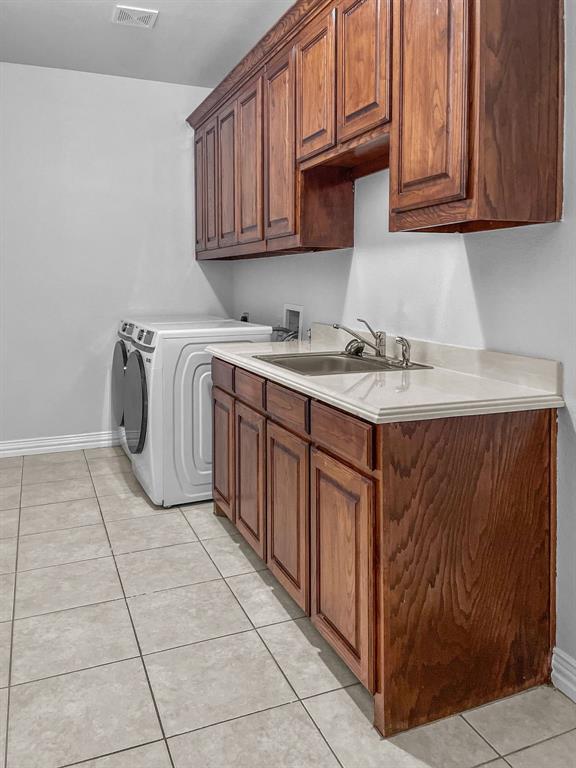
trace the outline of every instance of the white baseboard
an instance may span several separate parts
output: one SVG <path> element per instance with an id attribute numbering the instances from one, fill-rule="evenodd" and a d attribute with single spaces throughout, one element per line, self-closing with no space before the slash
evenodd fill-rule
<path id="1" fill-rule="evenodd" d="M 552 665 L 552 681 L 555 687 L 561 691 L 571 699 L 576 702 L 576 660 L 563 651 L 556 647 L 553 652 Z"/>
<path id="2" fill-rule="evenodd" d="M 5 457 L 83 449 L 114 446 L 120 444 L 120 435 L 118 431 L 107 431 L 70 435 L 64 435 L 51 437 L 4 441 L 0 442 L 0 457 Z"/>

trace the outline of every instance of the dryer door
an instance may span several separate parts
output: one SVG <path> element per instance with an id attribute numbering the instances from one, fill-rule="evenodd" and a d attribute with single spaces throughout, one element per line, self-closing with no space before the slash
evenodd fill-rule
<path id="1" fill-rule="evenodd" d="M 116 427 L 124 426 L 124 396 L 125 372 L 128 356 L 126 345 L 124 341 L 118 340 L 115 345 L 113 355 L 111 382 L 111 403 L 113 420 Z"/>
<path id="2" fill-rule="evenodd" d="M 130 451 L 134 454 L 141 453 L 145 445 L 148 417 L 148 396 L 145 366 L 140 351 L 134 350 L 129 356 L 126 366 L 124 396 L 124 423 L 127 443 Z"/>

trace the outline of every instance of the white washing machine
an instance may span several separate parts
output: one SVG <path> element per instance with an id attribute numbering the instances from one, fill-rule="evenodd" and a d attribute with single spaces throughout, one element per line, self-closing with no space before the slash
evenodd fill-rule
<path id="1" fill-rule="evenodd" d="M 211 343 L 270 341 L 272 331 L 271 327 L 214 317 L 199 316 L 135 317 L 123 320 L 120 324 L 114 352 L 112 375 L 112 408 L 115 424 L 120 428 L 122 444 L 132 463 L 133 471 L 147 494 L 154 503 L 168 507 L 212 498 L 212 441 L 211 356 L 204 349 Z"/>

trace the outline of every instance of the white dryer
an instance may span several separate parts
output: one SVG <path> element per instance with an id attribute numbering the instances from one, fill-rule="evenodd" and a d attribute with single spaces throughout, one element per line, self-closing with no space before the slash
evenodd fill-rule
<path id="1" fill-rule="evenodd" d="M 170 317 L 133 317 L 121 321 L 114 353 L 112 376 L 112 406 L 114 419 L 121 432 L 122 444 L 132 463 L 133 471 L 147 494 L 154 503 L 168 507 L 212 498 L 212 449 L 211 356 L 204 349 L 211 343 L 270 341 L 272 328 L 229 319 L 201 316 L 175 316 Z"/>

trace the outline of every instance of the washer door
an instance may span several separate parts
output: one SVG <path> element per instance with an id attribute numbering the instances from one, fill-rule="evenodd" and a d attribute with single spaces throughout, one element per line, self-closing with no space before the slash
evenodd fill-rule
<path id="1" fill-rule="evenodd" d="M 113 355 L 111 383 L 111 396 L 112 412 L 114 424 L 119 427 L 124 425 L 124 399 L 125 371 L 128 357 L 126 344 L 122 340 L 118 340 L 115 345 Z"/>
<path id="2" fill-rule="evenodd" d="M 124 422 L 126 438 L 129 449 L 133 454 L 141 453 L 144 447 L 147 429 L 148 411 L 148 398 L 145 365 L 142 356 L 139 351 L 135 350 L 129 356 L 126 364 L 124 394 Z"/>

